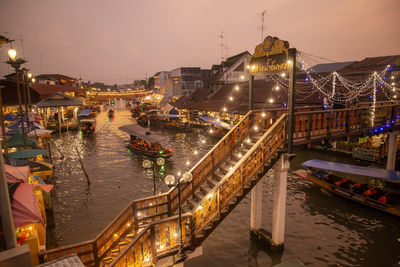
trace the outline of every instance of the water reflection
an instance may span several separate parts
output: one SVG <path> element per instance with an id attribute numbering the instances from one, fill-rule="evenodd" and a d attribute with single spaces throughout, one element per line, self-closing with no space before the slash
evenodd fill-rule
<path id="1" fill-rule="evenodd" d="M 125 105 L 123 101 L 115 101 L 115 116 L 110 120 L 105 112 L 99 113 L 97 117 L 96 132 L 93 136 L 83 136 L 77 131 L 64 133 L 60 136 L 56 135 L 51 142 L 53 161 L 56 168 L 54 182 L 55 186 L 54 207 L 55 228 L 48 231 L 48 244 L 50 248 L 83 241 L 95 237 L 124 208 L 134 199 L 148 196 L 153 194 L 153 169 L 146 170 L 141 166 L 145 157 L 132 153 L 124 144 L 130 137 L 118 129 L 121 125 L 136 123 L 129 111 L 124 109 Z M 193 133 L 180 133 L 176 131 L 160 130 L 159 132 L 168 137 L 167 145 L 172 148 L 174 156 L 167 160 L 164 166 L 156 168 L 156 186 L 158 192 L 164 192 L 170 189 L 163 183 L 163 177 L 167 174 L 174 174 L 179 170 L 183 172 L 189 170 L 212 146 L 215 140 L 208 140 L 205 144 L 201 143 L 196 129 Z M 75 148 L 77 148 L 82 158 L 83 163 L 91 182 L 89 187 L 86 182 L 86 178 L 79 162 Z M 192 152 L 196 149 L 198 152 L 197 156 Z M 189 159 L 190 165 L 185 164 Z"/>

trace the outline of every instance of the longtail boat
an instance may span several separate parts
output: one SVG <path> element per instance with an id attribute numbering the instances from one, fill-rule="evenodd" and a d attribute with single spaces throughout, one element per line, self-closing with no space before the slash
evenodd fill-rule
<path id="1" fill-rule="evenodd" d="M 391 182 L 400 182 L 400 172 L 368 167 L 359 166 L 313 159 L 302 163 L 301 166 L 309 168 L 306 170 L 302 169 L 295 171 L 297 175 L 308 180 L 330 192 L 356 202 L 400 217 L 400 194 L 383 188 L 380 188 L 366 184 L 359 183 L 349 178 L 349 175 L 358 175 L 385 180 Z M 339 172 L 345 174 L 344 176 L 333 174 L 329 171 Z"/>
<path id="2" fill-rule="evenodd" d="M 159 143 L 163 142 L 165 139 L 165 137 L 157 133 L 149 131 L 140 126 L 136 124 L 126 125 L 119 127 L 120 130 L 130 135 L 130 140 L 125 144 L 129 149 L 138 154 L 144 155 L 150 157 L 158 158 L 159 157 L 168 158 L 172 156 L 172 149 L 166 148 Z"/>

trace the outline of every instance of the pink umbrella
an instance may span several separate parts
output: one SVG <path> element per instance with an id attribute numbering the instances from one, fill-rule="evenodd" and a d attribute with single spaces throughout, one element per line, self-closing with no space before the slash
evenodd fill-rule
<path id="1" fill-rule="evenodd" d="M 13 196 L 13 199 L 11 204 L 14 223 L 14 227 L 21 227 L 28 224 L 33 223 L 40 222 L 44 225 L 44 222 L 41 216 L 40 210 L 38 206 L 37 199 L 33 191 L 35 184 L 20 183 L 15 192 Z M 51 185 L 47 185 L 47 187 L 52 187 Z"/>
<path id="2" fill-rule="evenodd" d="M 5 170 L 7 182 L 12 182 L 10 183 L 17 182 L 27 182 L 30 175 L 30 171 L 29 166 L 23 166 L 17 167 L 6 164 L 5 165 Z"/>

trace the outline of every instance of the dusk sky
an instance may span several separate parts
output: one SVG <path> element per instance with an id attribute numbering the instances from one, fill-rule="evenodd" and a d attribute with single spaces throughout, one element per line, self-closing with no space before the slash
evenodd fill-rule
<path id="1" fill-rule="evenodd" d="M 227 55 L 231 56 L 247 50 L 252 53 L 256 45 L 261 42 L 261 13 L 266 9 L 264 36 L 271 35 L 290 42 L 290 46 L 311 54 L 337 61 L 361 60 L 366 57 L 393 55 L 400 54 L 400 0 L 337 0 L 333 1 L 311 0 L 296 1 L 282 0 L 257 1 L 221 0 L 202 0 L 198 1 L 186 0 L 148 0 L 144 1 L 124 0 L 67 0 L 38 0 L 32 1 L 10 0 L 0 0 L 0 34 L 16 40 L 14 45 L 18 53 L 29 61 L 26 65 L 34 74 L 47 73 L 57 73 L 92 81 L 100 81 L 110 84 L 120 84 L 154 75 L 157 71 L 170 70 L 180 67 L 196 67 L 209 68 L 214 64 L 219 64 L 221 60 L 221 45 L 220 32 L 224 31 L 224 42 L 228 48 Z M 6 64 L 8 45 L 0 47 L 0 75 L 2 76 L 12 71 Z"/>

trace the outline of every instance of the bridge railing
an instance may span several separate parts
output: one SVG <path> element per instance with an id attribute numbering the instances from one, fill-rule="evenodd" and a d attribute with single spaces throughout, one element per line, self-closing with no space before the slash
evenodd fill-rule
<path id="1" fill-rule="evenodd" d="M 278 148 L 283 148 L 283 146 L 286 141 L 286 121 L 287 115 L 283 114 L 264 134 L 250 150 L 233 166 L 231 171 L 227 173 L 214 189 L 210 191 L 208 195 L 199 203 L 199 205 L 193 214 L 193 219 L 195 227 L 196 233 L 202 230 L 203 227 L 216 217 L 220 218 L 222 210 L 227 207 L 232 200 L 236 197 L 243 194 L 245 187 L 250 183 L 250 179 L 254 176 L 256 172 L 263 168 L 266 161 L 270 159 L 273 154 L 277 152 Z"/>

